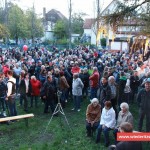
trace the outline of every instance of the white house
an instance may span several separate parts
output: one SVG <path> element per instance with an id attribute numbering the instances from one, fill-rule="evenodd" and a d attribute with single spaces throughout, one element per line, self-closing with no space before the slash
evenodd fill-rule
<path id="1" fill-rule="evenodd" d="M 96 44 L 96 34 L 94 29 L 95 23 L 96 22 L 95 19 L 91 18 L 87 18 L 87 20 L 86 18 L 83 26 L 84 30 L 84 33 L 82 37 L 81 38 L 81 42 L 88 42 L 92 44 Z"/>
<path id="2" fill-rule="evenodd" d="M 42 40 L 52 40 L 54 39 L 53 32 L 54 27 L 57 21 L 62 20 L 67 20 L 67 19 L 61 12 L 54 9 L 52 9 L 46 13 L 46 8 L 43 8 L 43 20 L 44 34 L 44 38 L 43 36 Z"/>
<path id="3" fill-rule="evenodd" d="M 105 25 L 103 20 L 103 16 L 113 13 L 115 10 L 116 9 L 118 0 L 114 0 L 100 13 L 101 18 L 99 22 L 99 28 L 97 31 L 97 37 L 99 45 L 100 43 L 100 39 L 102 38 L 106 38 L 107 40 L 107 45 L 106 47 L 111 50 L 115 50 L 128 51 L 130 47 L 130 44 L 129 44 L 131 40 L 132 39 L 139 33 L 141 25 L 138 21 L 139 20 L 131 20 L 133 19 L 128 20 L 124 20 L 124 21 L 122 24 L 118 25 L 117 31 L 114 33 L 112 29 L 109 25 Z M 84 34 L 90 36 L 90 40 L 91 44 L 96 44 L 96 34 L 93 32 L 95 27 L 96 27 L 97 21 L 96 23 L 95 19 L 85 19 L 84 28 Z M 143 11 L 146 9 L 142 7 L 137 11 Z"/>

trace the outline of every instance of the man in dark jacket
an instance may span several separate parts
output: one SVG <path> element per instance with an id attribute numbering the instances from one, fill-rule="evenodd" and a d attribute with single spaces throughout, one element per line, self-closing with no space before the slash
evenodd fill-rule
<path id="1" fill-rule="evenodd" d="M 116 145 L 112 145 L 107 149 L 110 150 L 142 150 L 142 143 L 138 141 L 121 141 Z M 133 128 L 131 124 L 127 122 L 125 122 L 121 124 L 120 128 L 120 132 L 130 133 L 133 132 Z"/>
<path id="2" fill-rule="evenodd" d="M 123 71 L 122 73 L 121 71 L 120 76 L 120 77 L 118 85 L 118 101 L 117 99 L 118 103 L 118 105 L 119 107 L 121 103 L 124 102 L 125 98 L 124 100 L 124 91 L 127 79 Z"/>
<path id="3" fill-rule="evenodd" d="M 104 108 L 104 104 L 106 101 L 110 101 L 111 99 L 111 89 L 108 83 L 108 78 L 106 77 L 102 77 L 101 84 L 102 82 L 100 89 L 100 98 L 101 108 Z"/>
<path id="4" fill-rule="evenodd" d="M 41 96 L 44 100 L 45 98 L 45 104 L 44 113 L 48 113 L 48 108 L 50 105 L 52 113 L 54 112 L 55 108 L 55 100 L 56 88 L 53 81 L 52 75 L 49 75 L 47 78 L 47 80 L 44 84 L 41 92 Z"/>
<path id="5" fill-rule="evenodd" d="M 88 70 L 89 69 L 85 68 L 83 70 L 83 82 L 84 86 L 83 91 L 83 97 L 85 93 L 86 97 L 87 98 L 88 98 L 88 94 L 89 84 L 89 76 L 90 76 L 88 72 Z"/>
<path id="6" fill-rule="evenodd" d="M 143 122 L 145 116 L 146 114 L 146 131 L 149 132 L 150 132 L 150 110 L 149 112 L 150 108 L 150 78 L 147 78 L 144 82 L 145 88 L 141 89 L 141 92 L 140 90 L 137 96 L 137 100 L 139 108 L 139 117 L 138 126 L 138 130 L 140 131 L 142 130 Z"/>
<path id="7" fill-rule="evenodd" d="M 134 73 L 130 78 L 130 85 L 132 93 L 132 103 L 133 103 L 137 93 L 138 93 L 138 88 L 140 84 L 139 77 L 138 76 L 138 72 L 136 71 L 134 71 Z"/>
<path id="8" fill-rule="evenodd" d="M 20 97 L 20 103 L 21 107 L 24 100 L 24 111 L 27 112 L 28 110 L 28 101 L 27 96 L 29 93 L 29 89 L 31 90 L 31 87 L 29 88 L 30 85 L 29 78 L 29 74 L 24 74 L 24 72 L 22 71 L 20 79 L 19 89 Z"/>
<path id="9" fill-rule="evenodd" d="M 4 81 L 3 80 L 3 75 L 4 74 L 0 73 L 0 91 L 1 89 L 0 96 L 0 105 L 2 109 L 1 115 L 2 114 L 3 116 L 7 116 L 6 115 L 5 109 L 6 111 L 5 104 L 5 99 L 6 95 L 7 87 Z"/>

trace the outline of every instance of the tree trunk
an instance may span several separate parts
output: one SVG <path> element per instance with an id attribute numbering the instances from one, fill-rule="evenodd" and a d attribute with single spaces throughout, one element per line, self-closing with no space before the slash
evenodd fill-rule
<path id="1" fill-rule="evenodd" d="M 31 38 L 32 40 L 32 44 L 34 44 L 34 38 L 32 34 Z"/>
<path id="2" fill-rule="evenodd" d="M 18 45 L 18 36 L 16 35 L 15 41 L 16 39 L 16 45 Z"/>

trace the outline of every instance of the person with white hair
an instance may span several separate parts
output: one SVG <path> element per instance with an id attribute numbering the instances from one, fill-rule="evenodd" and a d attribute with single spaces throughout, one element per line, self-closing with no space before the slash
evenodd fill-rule
<path id="1" fill-rule="evenodd" d="M 35 76 L 31 76 L 31 81 L 30 79 L 31 87 L 31 92 L 30 90 L 31 94 L 31 103 L 30 107 L 33 107 L 33 99 L 35 99 L 35 107 L 37 107 L 38 103 L 37 105 L 38 101 L 38 98 L 40 95 L 41 82 L 38 80 L 37 80 Z"/>
<path id="2" fill-rule="evenodd" d="M 79 74 L 78 73 L 74 73 L 73 76 L 72 91 L 74 103 L 74 108 L 71 110 L 77 110 L 79 113 L 80 109 L 80 105 L 82 96 L 82 90 L 84 86 L 84 85 L 80 78 L 79 79 Z"/>
<path id="3" fill-rule="evenodd" d="M 108 79 L 108 83 L 110 87 L 111 91 L 111 100 L 112 106 L 115 111 L 116 115 L 116 119 L 118 115 L 117 112 L 117 107 L 116 109 L 117 101 L 117 91 L 118 93 L 117 89 L 117 85 L 115 81 L 115 77 L 114 76 L 110 76 Z"/>
<path id="4" fill-rule="evenodd" d="M 114 133 L 115 139 L 117 138 L 117 132 L 119 132 L 120 125 L 125 122 L 131 123 L 133 126 L 133 117 L 129 110 L 129 105 L 126 103 L 124 102 L 120 104 L 121 111 L 119 112 L 116 126 L 113 133 Z"/>
<path id="5" fill-rule="evenodd" d="M 101 105 L 100 105 L 98 100 L 97 98 L 93 98 L 91 101 L 91 104 L 88 105 L 86 112 L 86 124 L 87 136 L 89 136 L 89 138 L 92 134 L 97 128 L 99 124 L 101 113 Z"/>

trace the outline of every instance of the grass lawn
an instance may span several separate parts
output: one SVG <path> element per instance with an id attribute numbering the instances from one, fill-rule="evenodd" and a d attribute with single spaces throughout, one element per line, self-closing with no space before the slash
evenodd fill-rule
<path id="1" fill-rule="evenodd" d="M 103 150 L 108 149 L 103 146 L 104 141 L 103 136 L 102 134 L 102 140 L 100 144 L 95 144 L 95 134 L 92 138 L 86 137 L 85 120 L 85 114 L 87 106 L 90 102 L 88 100 L 84 100 L 82 103 L 81 110 L 82 111 L 78 112 L 71 111 L 72 105 L 72 101 L 68 102 L 66 107 L 64 111 L 69 122 L 71 129 L 71 131 L 67 124 L 63 115 L 59 115 L 58 117 L 54 117 L 49 125 L 47 124 L 50 120 L 51 116 L 51 114 L 43 114 L 43 111 L 44 105 L 42 105 L 37 108 L 31 108 L 29 109 L 29 113 L 34 113 L 35 117 L 29 119 L 29 126 L 28 128 L 26 127 L 23 119 L 9 125 L 3 124 L 0 125 L 0 150 L 79 150 Z M 138 107 L 135 105 L 131 105 L 130 110 L 134 117 L 135 130 L 137 130 L 138 112 Z M 150 148 L 150 144 L 144 143 L 143 145 L 143 149 L 145 150 L 149 150 Z M 18 114 L 25 114 L 23 110 L 20 106 L 16 106 L 18 107 Z M 110 134 L 110 138 L 113 145 L 114 140 L 112 132 Z M 145 123 L 144 126 L 145 128 Z"/>

